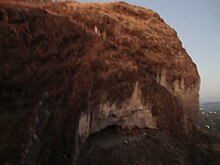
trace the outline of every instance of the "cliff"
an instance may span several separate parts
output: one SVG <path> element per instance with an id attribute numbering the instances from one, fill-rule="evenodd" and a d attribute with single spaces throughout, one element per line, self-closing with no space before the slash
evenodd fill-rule
<path id="1" fill-rule="evenodd" d="M 79 3 L 38 3 L 34 4 L 0 1 L 0 8 L 0 128 L 0 160 L 10 165 L 14 163 L 19 164 L 70 164 L 76 162 L 83 146 L 89 137 L 111 126 L 119 127 L 123 130 L 142 129 L 148 128 L 172 134 L 190 136 L 193 132 L 198 120 L 199 104 L 199 89 L 200 79 L 195 65 L 182 45 L 175 31 L 156 13 L 151 10 L 127 4 L 122 2 L 116 3 L 83 4 Z"/>

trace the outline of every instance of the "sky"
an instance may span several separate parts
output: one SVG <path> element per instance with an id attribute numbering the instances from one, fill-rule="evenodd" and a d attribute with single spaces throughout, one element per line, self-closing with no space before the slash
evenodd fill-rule
<path id="1" fill-rule="evenodd" d="M 145 7 L 153 10 L 160 14 L 167 24 L 171 25 L 177 32 L 179 37 L 183 44 L 183 46 L 191 57 L 194 63 L 196 63 L 201 78 L 200 95 L 200 102 L 211 102 L 220 101 L 220 0 L 126 0 L 126 2 L 136 5 Z M 77 0 L 83 2 L 93 1 L 94 2 L 109 2 L 112 0 Z"/>

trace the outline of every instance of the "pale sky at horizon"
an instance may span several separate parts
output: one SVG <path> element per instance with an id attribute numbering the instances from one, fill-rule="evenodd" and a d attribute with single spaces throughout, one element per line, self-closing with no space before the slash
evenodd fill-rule
<path id="1" fill-rule="evenodd" d="M 126 0 L 126 2 L 151 9 L 157 12 L 164 19 L 166 23 L 172 26 L 177 32 L 179 37 L 183 44 L 183 46 L 196 64 L 201 77 L 200 98 L 200 102 L 209 102 L 220 101 L 220 35 L 220 0 L 154 0 Z M 112 0 L 77 0 L 83 2 L 109 2 Z"/>

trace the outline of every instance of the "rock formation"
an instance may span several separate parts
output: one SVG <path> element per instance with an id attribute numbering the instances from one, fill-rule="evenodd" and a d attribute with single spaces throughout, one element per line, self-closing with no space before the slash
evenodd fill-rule
<path id="1" fill-rule="evenodd" d="M 122 2 L 114 3 L 85 4 L 77 3 L 41 3 L 33 4 L 1 1 L 0 6 L 0 126 L 0 161 L 8 165 L 17 164 L 31 164 L 35 165 L 54 164 L 73 164 L 76 160 L 82 146 L 89 136 L 113 125 L 121 128 L 130 130 L 134 128 L 151 128 L 163 132 L 168 132 L 187 136 L 192 134 L 197 123 L 199 108 L 199 87 L 200 81 L 196 66 L 192 61 L 177 36 L 176 32 L 156 13 L 151 10 L 127 4 Z"/>

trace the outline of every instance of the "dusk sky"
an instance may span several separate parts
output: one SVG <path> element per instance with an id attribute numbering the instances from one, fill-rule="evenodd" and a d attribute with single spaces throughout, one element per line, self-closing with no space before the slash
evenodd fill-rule
<path id="1" fill-rule="evenodd" d="M 171 25 L 177 32 L 179 37 L 182 42 L 184 47 L 197 65 L 201 78 L 201 83 L 200 98 L 201 102 L 220 101 L 220 0 L 127 0 L 126 2 L 140 6 L 152 9 L 160 14 L 167 24 Z M 93 2 L 108 2 L 111 0 L 93 0 Z M 88 2 L 88 0 L 78 0 L 84 2 Z"/>

